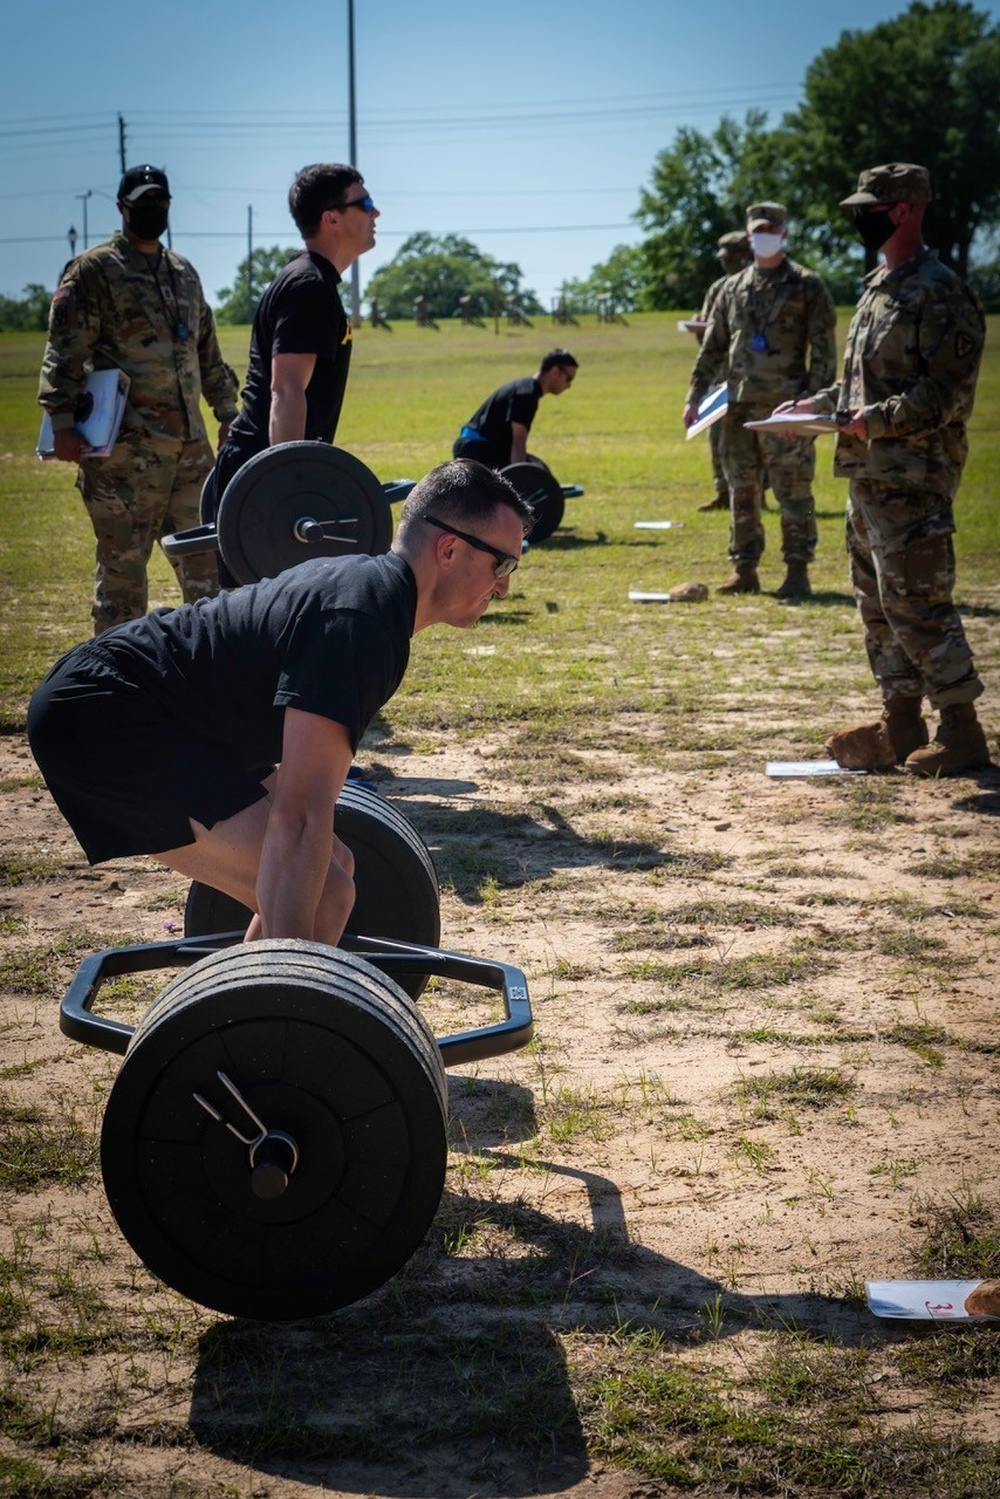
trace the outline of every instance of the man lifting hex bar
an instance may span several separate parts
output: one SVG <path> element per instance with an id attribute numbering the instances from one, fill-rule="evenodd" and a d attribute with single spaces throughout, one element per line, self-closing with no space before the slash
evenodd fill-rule
<path id="1" fill-rule="evenodd" d="M 236 591 L 129 622 L 73 649 L 55 665 L 33 696 L 28 715 L 28 740 L 50 791 L 92 864 L 141 853 L 234 897 L 256 913 L 246 936 L 299 938 L 337 944 L 353 905 L 352 856 L 335 834 L 334 808 L 357 745 L 372 718 L 397 689 L 408 665 L 411 635 L 436 623 L 468 629 L 508 590 L 533 514 L 509 483 L 476 462 L 459 459 L 435 469 L 415 487 L 403 507 L 391 552 L 375 556 L 318 558 Z"/>

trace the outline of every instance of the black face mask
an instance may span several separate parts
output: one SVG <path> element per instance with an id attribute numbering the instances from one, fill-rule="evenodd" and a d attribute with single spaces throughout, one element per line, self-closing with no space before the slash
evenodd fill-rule
<path id="1" fill-rule="evenodd" d="M 893 223 L 888 210 L 858 210 L 854 216 L 854 223 L 857 231 L 866 248 L 873 252 L 879 250 L 895 232 L 897 225 Z"/>
<path id="2" fill-rule="evenodd" d="M 166 229 L 169 215 L 169 200 L 153 198 L 148 202 L 141 198 L 129 206 L 128 227 L 140 240 L 149 241 L 158 240 Z"/>

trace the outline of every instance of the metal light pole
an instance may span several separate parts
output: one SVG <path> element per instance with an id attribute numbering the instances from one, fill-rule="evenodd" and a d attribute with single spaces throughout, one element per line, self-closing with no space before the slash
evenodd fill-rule
<path id="1" fill-rule="evenodd" d="M 252 257 L 253 251 L 253 214 L 252 205 L 248 205 L 247 214 L 247 291 L 248 321 L 252 321 L 254 314 L 254 302 L 253 298 L 254 290 Z"/>
<path id="2" fill-rule="evenodd" d="M 93 196 L 93 191 L 88 189 L 85 193 L 76 195 L 83 205 L 83 246 L 84 250 L 88 250 L 88 215 L 87 202 Z"/>
<path id="3" fill-rule="evenodd" d="M 349 129 L 349 163 L 356 167 L 357 162 L 355 75 L 354 6 L 354 0 L 348 0 Z M 355 259 L 351 269 L 351 323 L 354 328 L 361 327 L 360 308 L 360 284 L 358 263 Z"/>

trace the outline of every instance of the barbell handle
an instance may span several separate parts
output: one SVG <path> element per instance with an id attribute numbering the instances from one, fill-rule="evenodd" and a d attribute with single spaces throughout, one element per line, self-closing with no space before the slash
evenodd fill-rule
<path id="1" fill-rule="evenodd" d="M 212 522 L 165 536 L 161 539 L 162 551 L 169 557 L 178 557 L 218 550 L 218 537 L 216 524 Z"/>

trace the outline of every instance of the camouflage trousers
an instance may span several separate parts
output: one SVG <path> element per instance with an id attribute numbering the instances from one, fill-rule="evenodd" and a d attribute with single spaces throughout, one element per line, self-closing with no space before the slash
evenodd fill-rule
<path id="1" fill-rule="evenodd" d="M 723 459 L 729 488 L 731 515 L 729 555 L 736 566 L 757 565 L 765 549 L 765 535 L 761 515 L 765 478 L 779 503 L 783 557 L 786 563 L 810 564 L 815 556 L 817 533 L 812 485 L 815 469 L 815 438 L 784 438 L 745 429 L 743 422 L 769 415 L 771 406 L 760 407 L 741 403 L 731 406 L 723 422 Z"/>
<path id="2" fill-rule="evenodd" d="M 850 483 L 846 522 L 847 548 L 854 594 L 863 625 L 869 665 L 885 701 L 895 697 L 927 697 L 935 708 L 974 701 L 983 691 L 959 615 L 952 601 L 955 576 L 952 497 L 910 489 L 905 490 L 857 478 Z"/>
<path id="3" fill-rule="evenodd" d="M 725 474 L 723 455 L 723 422 L 716 422 L 708 431 L 715 496 L 729 504 L 729 489 Z"/>
<path id="4" fill-rule="evenodd" d="M 148 603 L 147 567 L 154 543 L 164 535 L 199 524 L 200 488 L 215 459 L 207 440 L 188 441 L 126 433 L 108 457 L 87 459 L 80 464 L 76 483 L 93 526 L 96 542 L 95 596 L 92 611 L 95 635 L 114 625 L 145 614 Z M 219 586 L 215 552 L 211 551 L 171 560 L 185 603 L 216 595 Z"/>

